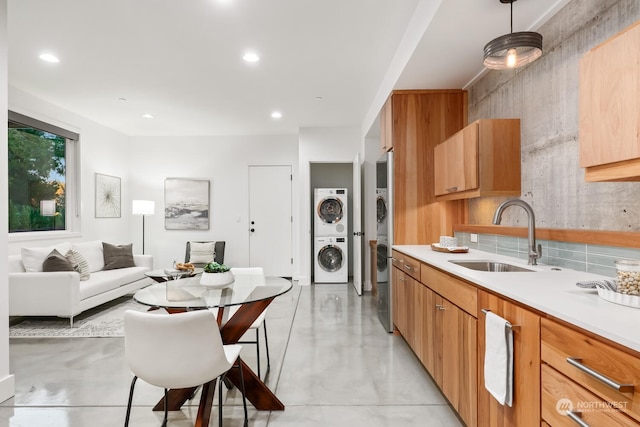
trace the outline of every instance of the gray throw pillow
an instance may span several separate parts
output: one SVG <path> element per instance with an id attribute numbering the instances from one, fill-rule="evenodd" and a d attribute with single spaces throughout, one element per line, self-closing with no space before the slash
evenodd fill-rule
<path id="1" fill-rule="evenodd" d="M 73 265 L 67 260 L 68 259 L 55 249 L 54 248 L 47 256 L 43 263 L 42 268 L 43 272 L 68 271 L 74 271 Z"/>
<path id="2" fill-rule="evenodd" d="M 124 245 L 115 245 L 103 242 L 104 266 L 103 270 L 108 270 L 131 267 L 135 267 L 135 265 L 132 250 L 132 244 Z"/>

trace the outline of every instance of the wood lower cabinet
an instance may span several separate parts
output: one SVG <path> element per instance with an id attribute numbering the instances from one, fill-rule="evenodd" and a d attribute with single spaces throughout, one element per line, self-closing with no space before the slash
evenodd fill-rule
<path id="1" fill-rule="evenodd" d="M 475 288 L 469 289 L 471 285 L 423 264 L 421 264 L 421 274 L 423 290 L 419 293 L 422 303 L 424 325 L 422 334 L 420 359 L 453 407 L 467 426 L 477 426 L 477 319 L 460 306 L 466 306 L 475 293 Z M 445 291 L 449 299 L 437 292 L 438 289 Z M 475 313 L 476 302 L 473 298 L 473 312 Z"/>
<path id="2" fill-rule="evenodd" d="M 544 364 L 541 369 L 542 375 L 542 417 L 553 427 L 562 426 L 575 427 L 580 425 L 610 427 L 629 427 L 637 425 L 634 421 L 610 405 L 606 402 L 549 366 Z M 578 424 L 579 421 L 586 424 Z"/>
<path id="3" fill-rule="evenodd" d="M 571 390 L 576 394 L 572 403 L 577 407 L 584 403 L 589 411 L 602 412 L 610 412 L 610 408 L 614 408 L 617 414 L 623 416 L 624 424 L 593 423 L 593 426 L 623 425 L 627 426 L 640 425 L 640 355 L 635 352 L 623 350 L 575 329 L 567 327 L 549 319 L 541 319 L 541 353 L 542 361 L 547 366 L 543 372 L 547 372 L 549 378 L 545 387 L 548 395 L 543 402 L 543 419 L 551 425 L 555 426 L 556 415 L 557 389 Z M 602 402 L 602 407 L 596 403 L 592 405 L 588 402 Z M 563 414 L 563 422 L 568 418 Z"/>
<path id="4" fill-rule="evenodd" d="M 441 388 L 444 394 L 468 427 L 477 425 L 477 360 L 476 356 L 477 348 L 477 319 L 467 313 L 443 297 L 438 308 L 442 317 L 442 379 Z"/>
<path id="5" fill-rule="evenodd" d="M 523 427 L 532 426 L 541 426 L 540 412 L 540 317 L 534 313 L 497 296 L 484 291 L 478 291 L 478 379 L 478 426 L 504 427 L 513 426 Z M 514 325 L 513 340 L 514 355 L 513 372 L 514 379 L 513 402 L 512 407 L 500 405 L 489 393 L 484 387 L 485 337 L 485 315 L 481 309 L 488 310 L 504 318 Z"/>

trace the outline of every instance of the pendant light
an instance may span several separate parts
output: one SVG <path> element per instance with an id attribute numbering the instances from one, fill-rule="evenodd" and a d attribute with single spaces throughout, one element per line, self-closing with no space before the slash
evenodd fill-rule
<path id="1" fill-rule="evenodd" d="M 509 3 L 511 8 L 511 33 L 495 38 L 485 45 L 484 50 L 484 66 L 490 69 L 501 69 L 516 68 L 525 65 L 534 61 L 542 55 L 542 35 L 536 32 L 513 32 L 513 3 L 517 0 L 499 0 L 502 4 Z"/>

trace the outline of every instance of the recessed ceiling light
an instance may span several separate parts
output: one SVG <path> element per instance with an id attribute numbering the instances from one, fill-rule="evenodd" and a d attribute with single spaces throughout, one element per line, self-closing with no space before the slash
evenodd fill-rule
<path id="1" fill-rule="evenodd" d="M 152 114 L 146 113 L 147 114 L 143 114 L 142 117 L 148 119 L 152 119 L 155 117 Z"/>
<path id="2" fill-rule="evenodd" d="M 48 53 L 44 53 L 39 56 L 39 57 L 41 60 L 52 63 L 58 63 L 61 61 L 55 55 Z"/>
<path id="3" fill-rule="evenodd" d="M 319 102 L 322 101 L 323 101 L 323 97 L 319 96 L 317 96 L 316 95 L 315 100 Z"/>
<path id="4" fill-rule="evenodd" d="M 127 99 L 123 97 L 121 97 L 117 99 L 119 100 L 117 101 L 125 102 L 123 101 L 127 101 Z"/>
<path id="5" fill-rule="evenodd" d="M 252 63 L 258 62 L 260 58 L 259 57 L 255 52 L 248 52 L 243 55 L 243 59 L 247 62 Z"/>
<path id="6" fill-rule="evenodd" d="M 282 113 L 278 111 L 274 111 L 273 113 L 272 111 L 271 117 L 274 119 L 280 119 L 282 117 Z"/>

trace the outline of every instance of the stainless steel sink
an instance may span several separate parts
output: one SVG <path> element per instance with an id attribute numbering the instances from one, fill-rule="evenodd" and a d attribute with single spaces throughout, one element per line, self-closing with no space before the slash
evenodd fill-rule
<path id="1" fill-rule="evenodd" d="M 518 266 L 511 264 L 487 260 L 474 260 L 458 261 L 450 260 L 449 262 L 459 265 L 466 268 L 479 271 L 494 272 L 533 272 L 534 270 L 529 269 Z"/>

